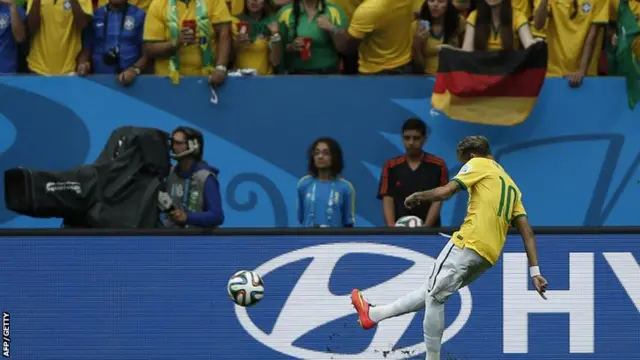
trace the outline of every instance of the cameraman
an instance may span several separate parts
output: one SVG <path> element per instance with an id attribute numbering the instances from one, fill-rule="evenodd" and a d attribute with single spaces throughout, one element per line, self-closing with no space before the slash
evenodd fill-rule
<path id="1" fill-rule="evenodd" d="M 186 127 L 178 127 L 172 133 L 172 157 L 178 161 L 172 168 L 166 182 L 167 193 L 160 195 L 170 198 L 169 205 L 164 206 L 168 213 L 168 219 L 164 222 L 166 227 L 190 227 L 213 228 L 221 225 L 224 221 L 224 215 L 221 203 L 221 199 L 217 175 L 219 170 L 208 165 L 202 158 L 204 143 L 203 135 L 197 130 Z"/>
<path id="2" fill-rule="evenodd" d="M 91 24 L 83 31 L 83 49 L 78 57 L 77 74 L 83 77 L 91 72 L 95 74 L 116 74 L 119 83 L 125 86 L 130 85 L 142 71 L 146 67 L 147 59 L 143 52 L 143 33 L 145 17 L 144 11 L 137 7 L 128 3 L 127 0 L 109 0 L 108 4 L 95 10 Z"/>

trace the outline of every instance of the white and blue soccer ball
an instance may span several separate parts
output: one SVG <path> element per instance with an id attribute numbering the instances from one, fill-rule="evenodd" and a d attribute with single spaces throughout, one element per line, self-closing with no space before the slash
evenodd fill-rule
<path id="1" fill-rule="evenodd" d="M 264 292 L 264 282 L 260 275 L 255 272 L 247 270 L 241 270 L 232 275 L 228 282 L 227 288 L 229 296 L 238 306 L 247 307 L 255 305 L 263 298 Z"/>
<path id="2" fill-rule="evenodd" d="M 407 227 L 411 228 L 422 227 L 424 223 L 423 220 L 416 216 L 414 216 L 408 215 L 410 216 L 404 216 L 398 219 L 395 224 L 395 227 Z"/>

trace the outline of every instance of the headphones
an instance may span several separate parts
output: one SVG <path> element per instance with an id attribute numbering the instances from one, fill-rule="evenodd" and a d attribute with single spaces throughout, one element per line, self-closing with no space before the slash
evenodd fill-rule
<path id="1" fill-rule="evenodd" d="M 181 126 L 173 130 L 171 138 L 171 145 L 173 145 L 173 137 L 174 137 L 176 133 L 180 132 L 184 133 L 187 139 L 187 150 L 183 152 L 179 153 L 173 152 L 173 146 L 172 147 L 172 152 L 171 157 L 175 159 L 181 159 L 187 156 L 193 156 L 199 160 L 203 159 L 202 158 L 204 143 L 204 139 L 202 133 L 194 129 L 189 127 L 185 127 Z"/>

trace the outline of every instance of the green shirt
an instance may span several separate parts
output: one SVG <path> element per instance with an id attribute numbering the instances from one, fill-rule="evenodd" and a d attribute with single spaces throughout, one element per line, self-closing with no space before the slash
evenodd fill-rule
<path id="1" fill-rule="evenodd" d="M 295 37 L 305 37 L 310 38 L 312 42 L 311 49 L 311 57 L 307 60 L 302 60 L 300 56 L 300 52 L 291 52 L 285 51 L 284 60 L 284 67 L 286 71 L 301 70 L 317 70 L 324 69 L 329 70 L 338 69 L 340 57 L 333 44 L 330 33 L 318 28 L 315 18 L 310 22 L 304 6 L 300 6 L 300 14 L 297 23 L 297 33 L 294 28 L 296 23 L 294 16 L 293 6 L 290 4 L 282 8 L 278 13 L 276 17 L 284 30 L 282 35 L 284 40 L 288 44 L 292 43 Z M 320 12 L 321 2 L 318 2 L 319 10 L 316 17 L 324 13 L 332 22 L 338 28 L 343 29 L 348 26 L 348 20 L 340 7 L 332 4 L 327 4 L 325 10 Z"/>

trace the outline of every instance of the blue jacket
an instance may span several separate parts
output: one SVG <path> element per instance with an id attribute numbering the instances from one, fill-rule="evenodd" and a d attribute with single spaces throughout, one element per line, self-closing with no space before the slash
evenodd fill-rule
<path id="1" fill-rule="evenodd" d="M 351 227 L 355 225 L 355 190 L 352 184 L 344 178 L 339 177 L 332 181 L 320 181 L 309 175 L 301 178 L 298 183 L 297 196 L 298 221 L 304 227 Z"/>

